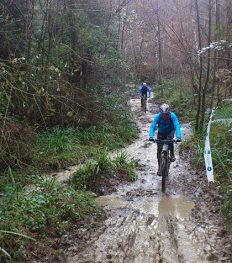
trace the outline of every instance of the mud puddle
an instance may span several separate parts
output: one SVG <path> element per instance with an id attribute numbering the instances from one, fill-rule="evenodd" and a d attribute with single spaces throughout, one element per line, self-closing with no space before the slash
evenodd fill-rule
<path id="1" fill-rule="evenodd" d="M 135 211 L 139 211 L 140 214 L 146 214 L 160 218 L 164 216 L 172 216 L 173 218 L 184 219 L 189 216 L 191 211 L 194 207 L 194 203 L 188 198 L 184 196 L 170 196 L 158 197 L 160 196 L 152 197 L 148 197 L 138 198 L 135 200 L 126 200 L 123 198 L 118 196 L 114 196 L 108 195 L 110 196 L 103 196 L 96 198 L 96 202 L 100 207 L 104 207 L 106 209 L 122 209 L 126 208 Z"/>
<path id="2" fill-rule="evenodd" d="M 78 250 L 78 245 L 74 245 L 74 252 L 67 255 L 67 263 L 155 263 L 161 262 L 166 263 L 185 262 L 192 263 L 215 262 L 231 262 L 229 238 L 225 234 L 221 217 L 218 211 L 218 203 L 212 202 L 216 195 L 214 191 L 208 196 L 208 204 L 203 195 L 209 190 L 203 178 L 199 178 L 198 174 L 191 170 L 186 161 L 180 159 L 176 152 L 176 162 L 171 165 L 170 172 L 167 182 L 165 195 L 161 191 L 161 178 L 155 175 L 157 171 L 156 152 L 156 144 L 151 144 L 147 142 L 149 127 L 157 107 L 148 102 L 148 112 L 145 114 L 141 112 L 139 99 L 132 99 L 130 103 L 138 127 L 140 131 L 139 138 L 124 150 L 129 158 L 137 160 L 139 164 L 138 173 L 139 179 L 135 182 L 121 185 L 117 188 L 117 192 L 110 195 L 98 197 L 96 201 L 105 211 L 107 218 L 95 233 L 86 239 L 84 248 Z M 188 137 L 191 132 L 190 124 L 184 124 L 182 128 L 183 139 Z"/>

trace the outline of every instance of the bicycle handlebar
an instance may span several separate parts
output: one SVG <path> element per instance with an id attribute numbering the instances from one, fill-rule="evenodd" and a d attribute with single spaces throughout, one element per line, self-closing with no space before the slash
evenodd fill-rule
<path id="1" fill-rule="evenodd" d="M 166 140 L 154 139 L 152 142 L 159 144 L 160 143 L 161 144 L 165 144 L 172 143 L 175 142 L 173 143 L 181 142 L 181 139 L 176 139 Z"/>

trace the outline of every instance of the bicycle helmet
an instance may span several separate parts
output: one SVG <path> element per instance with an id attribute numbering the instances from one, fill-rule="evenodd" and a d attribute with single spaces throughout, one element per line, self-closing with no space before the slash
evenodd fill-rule
<path id="1" fill-rule="evenodd" d="M 144 82 L 143 85 L 144 86 L 148 85 Z"/>
<path id="2" fill-rule="evenodd" d="M 170 108 L 168 104 L 163 104 L 160 106 L 160 110 L 161 114 L 168 114 L 170 112 Z"/>

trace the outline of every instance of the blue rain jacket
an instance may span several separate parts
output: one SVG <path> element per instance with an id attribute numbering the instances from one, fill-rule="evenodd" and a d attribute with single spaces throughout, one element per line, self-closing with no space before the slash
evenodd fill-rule
<path id="1" fill-rule="evenodd" d="M 143 85 L 140 85 L 138 89 L 138 93 L 141 98 L 142 95 L 142 89 Z M 151 94 L 151 88 L 147 85 L 146 84 L 147 90 L 147 92 L 149 93 L 149 97 Z"/>
<path id="2" fill-rule="evenodd" d="M 149 136 L 151 138 L 155 137 L 154 136 L 155 130 L 158 129 L 158 132 L 162 134 L 168 134 L 172 131 L 175 130 L 176 136 L 177 138 L 181 139 L 181 135 L 180 126 L 177 116 L 172 112 L 170 112 L 170 117 L 168 120 L 164 120 L 161 116 L 161 114 L 160 112 L 156 114 L 152 123 L 150 127 Z"/>

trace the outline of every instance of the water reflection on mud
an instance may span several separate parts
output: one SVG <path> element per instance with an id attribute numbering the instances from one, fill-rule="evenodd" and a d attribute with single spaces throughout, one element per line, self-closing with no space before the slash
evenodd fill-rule
<path id="1" fill-rule="evenodd" d="M 166 197 L 162 198 L 159 202 L 159 206 L 158 211 L 159 209 L 159 215 L 166 215 L 168 214 L 173 216 L 179 219 L 183 219 L 187 217 L 191 211 L 192 208 L 194 208 L 194 205 L 192 201 L 186 197 L 182 196 L 174 196 L 172 197 Z"/>
<path id="2" fill-rule="evenodd" d="M 123 208 L 127 207 L 127 202 L 120 198 L 121 197 L 115 196 L 109 196 L 105 195 L 107 196 L 101 196 L 97 198 L 96 199 L 96 204 L 102 207 L 106 207 L 108 209 L 112 209 Z"/>
<path id="3" fill-rule="evenodd" d="M 192 201 L 186 197 L 182 196 L 168 196 L 158 197 L 160 196 L 153 197 L 149 197 L 137 198 L 133 200 L 128 201 L 121 198 L 117 196 L 101 196 L 96 199 L 97 204 L 108 209 L 119 209 L 128 208 L 134 210 L 138 210 L 142 214 L 148 214 L 153 215 L 157 217 L 161 217 L 167 215 L 169 215 L 181 219 L 187 218 L 193 207 L 194 209 L 194 205 Z"/>

